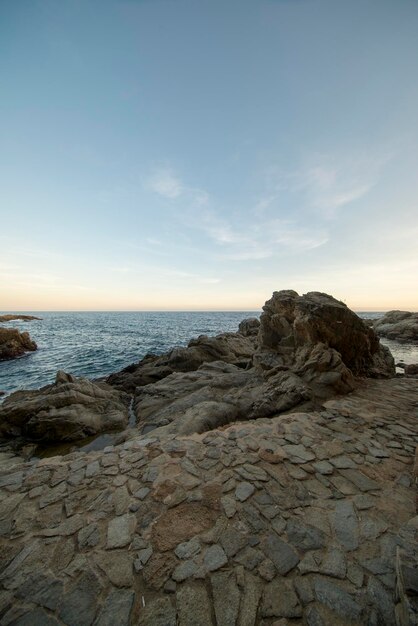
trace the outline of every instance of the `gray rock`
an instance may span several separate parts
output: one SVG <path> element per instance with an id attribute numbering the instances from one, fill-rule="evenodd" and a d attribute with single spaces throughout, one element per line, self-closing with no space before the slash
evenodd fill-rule
<path id="1" fill-rule="evenodd" d="M 166 597 L 157 597 L 146 603 L 145 607 L 140 610 L 138 626 L 176 626 L 176 610 L 172 604 L 169 597 L 165 596 Z"/>
<path id="2" fill-rule="evenodd" d="M 213 626 L 212 613 L 212 609 L 209 597 L 206 589 L 204 583 L 198 582 L 184 584 L 180 587 L 176 594 L 179 623 L 180 626 Z M 153 623 L 149 626 L 155 626 Z"/>
<path id="3" fill-rule="evenodd" d="M 282 540 L 275 534 L 270 534 L 261 542 L 261 547 L 266 557 L 272 560 L 279 574 L 285 575 L 297 565 L 299 561 L 299 557 L 294 549 L 288 544 Z"/>
<path id="4" fill-rule="evenodd" d="M 129 544 L 135 531 L 136 523 L 136 517 L 130 513 L 117 517 L 109 521 L 107 537 L 107 549 L 121 548 Z"/>
<path id="5" fill-rule="evenodd" d="M 334 471 L 334 467 L 329 462 L 325 460 L 321 460 L 316 462 L 312 464 L 315 470 L 322 475 L 329 475 L 333 473 Z"/>
<path id="6" fill-rule="evenodd" d="M 139 572 L 147 563 L 151 557 L 153 553 L 153 549 L 152 547 L 148 547 L 143 549 L 139 551 L 138 555 L 134 562 L 134 567 L 136 572 Z"/>
<path id="7" fill-rule="evenodd" d="M 92 523 L 86 526 L 79 531 L 77 536 L 79 548 L 81 549 L 93 547 L 97 545 L 99 541 L 100 537 L 98 528 L 97 524 Z"/>
<path id="8" fill-rule="evenodd" d="M 217 572 L 211 575 L 212 594 L 213 598 L 216 619 L 217 623 L 223 626 L 235 626 L 238 615 L 240 600 L 240 592 L 235 580 L 234 571 L 230 572 Z"/>
<path id="9" fill-rule="evenodd" d="M 231 519 L 235 514 L 237 510 L 237 504 L 235 500 L 231 497 L 229 496 L 223 496 L 221 499 L 221 504 L 226 516 Z"/>
<path id="10" fill-rule="evenodd" d="M 186 560 L 179 564 L 175 569 L 172 575 L 173 580 L 177 582 L 181 582 L 195 575 L 199 568 L 197 564 L 192 560 Z"/>
<path id="11" fill-rule="evenodd" d="M 224 551 L 220 545 L 214 544 L 207 549 L 204 555 L 204 564 L 208 571 L 215 571 L 225 565 L 228 561 L 227 557 Z"/>
<path id="12" fill-rule="evenodd" d="M 119 626 L 129 626 L 131 613 L 135 595 L 133 591 L 127 590 L 112 590 L 106 598 L 98 616 L 94 623 L 94 626 L 115 626 L 116 623 Z"/>
<path id="13" fill-rule="evenodd" d="M 27 602 L 32 602 L 48 609 L 55 611 L 61 600 L 63 589 L 63 582 L 48 575 L 41 574 L 33 576 L 29 576 L 16 592 L 16 595 Z"/>
<path id="14" fill-rule="evenodd" d="M 312 451 L 307 449 L 303 444 L 291 445 L 293 444 L 287 444 L 283 446 L 283 447 L 289 457 L 290 462 L 299 464 L 303 464 L 316 459 L 315 455 Z"/>
<path id="15" fill-rule="evenodd" d="M 243 502 L 249 498 L 254 492 L 255 491 L 255 487 L 251 484 L 247 482 L 240 482 L 237 487 L 235 491 L 235 495 L 236 499 L 242 502 Z"/>
<path id="16" fill-rule="evenodd" d="M 315 594 L 318 601 L 329 607 L 331 610 L 335 611 L 338 615 L 344 619 L 359 623 L 362 611 L 362 608 L 359 603 L 355 601 L 349 593 L 342 588 L 326 579 L 317 577 L 314 582 Z"/>
<path id="17" fill-rule="evenodd" d="M 323 620 L 317 607 L 313 605 L 313 606 L 308 607 L 307 611 L 306 612 L 306 621 L 308 626 L 327 626 L 326 622 Z"/>
<path id="18" fill-rule="evenodd" d="M 101 588 L 98 578 L 91 572 L 86 572 L 81 577 L 72 588 L 64 597 L 59 610 L 59 617 L 67 626 L 90 626 L 94 619 L 97 608 L 97 601 Z"/>
<path id="19" fill-rule="evenodd" d="M 324 556 L 322 560 L 321 565 L 319 569 L 320 573 L 342 579 L 346 578 L 347 566 L 346 559 L 343 552 L 337 549 L 330 549 Z"/>
<path id="20" fill-rule="evenodd" d="M 200 543 L 197 538 L 193 538 L 188 541 L 180 544 L 176 547 L 174 552 L 178 558 L 183 559 L 189 559 L 193 557 L 199 553 L 201 549 Z"/>
<path id="21" fill-rule="evenodd" d="M 41 608 L 38 608 L 31 610 L 15 620 L 11 624 L 11 626 L 59 626 L 59 623 L 56 618 L 49 614 Z"/>
<path id="22" fill-rule="evenodd" d="M 314 596 L 311 584 L 309 580 L 305 577 L 298 577 L 294 579 L 294 586 L 296 590 L 298 596 L 303 606 L 305 606 L 314 600 Z"/>
<path id="23" fill-rule="evenodd" d="M 345 470 L 341 470 L 341 474 L 355 485 L 362 491 L 367 492 L 367 491 L 378 490 L 382 487 L 375 481 L 371 479 L 361 472 L 357 470 L 351 469 L 347 469 Z"/>
<path id="24" fill-rule="evenodd" d="M 343 500 L 336 503 L 335 510 L 332 517 L 332 523 L 336 537 L 340 544 L 348 551 L 357 550 L 359 543 L 359 527 L 357 517 L 352 502 L 347 500 Z"/>
<path id="25" fill-rule="evenodd" d="M 232 557 L 240 550 L 246 546 L 248 542 L 248 536 L 237 529 L 233 527 L 229 527 L 219 536 L 219 541 L 228 557 Z"/>
<path id="26" fill-rule="evenodd" d="M 261 615 L 264 617 L 275 617 L 296 618 L 302 616 L 302 609 L 297 596 L 293 588 L 292 582 L 288 580 L 278 578 L 267 584 L 264 589 L 261 607 Z"/>
<path id="27" fill-rule="evenodd" d="M 367 594 L 371 602 L 374 606 L 375 610 L 379 617 L 379 624 L 387 626 L 391 626 L 396 623 L 394 609 L 394 602 L 393 595 L 387 591 L 383 585 L 375 578 L 369 577 L 367 588 Z"/>
<path id="28" fill-rule="evenodd" d="M 252 570 L 263 561 L 264 557 L 260 551 L 255 549 L 251 547 L 247 547 L 237 555 L 236 555 L 234 560 L 244 566 L 247 570 Z"/>
<path id="29" fill-rule="evenodd" d="M 290 543 L 298 549 L 303 551 L 320 549 L 325 545 L 326 539 L 325 533 L 321 530 L 313 526 L 303 524 L 302 522 L 297 519 L 293 518 L 288 521 L 286 528 L 287 535 Z"/>

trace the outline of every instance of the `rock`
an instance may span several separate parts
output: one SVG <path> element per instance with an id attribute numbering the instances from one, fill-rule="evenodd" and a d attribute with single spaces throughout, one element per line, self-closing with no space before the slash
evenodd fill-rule
<path id="1" fill-rule="evenodd" d="M 211 577 L 212 594 L 214 603 L 214 607 L 217 624 L 222 624 L 222 626 L 235 626 L 238 615 L 240 602 L 240 592 L 236 582 L 234 572 L 215 572 Z"/>
<path id="2" fill-rule="evenodd" d="M 214 544 L 207 549 L 204 555 L 204 564 L 208 571 L 212 572 L 217 570 L 227 564 L 228 560 L 226 555 L 222 547 L 218 544 Z"/>
<path id="3" fill-rule="evenodd" d="M 315 594 L 319 602 L 323 603 L 338 614 L 342 618 L 356 623 L 360 623 L 360 618 L 362 611 L 361 605 L 356 602 L 349 593 L 339 586 L 324 578 L 316 578 L 314 584 Z"/>
<path id="4" fill-rule="evenodd" d="M 18 329 L 0 328 L 0 360 L 10 360 L 21 356 L 28 351 L 35 351 L 37 348 L 37 344 L 32 340 L 27 332 L 20 333 Z"/>
<path id="5" fill-rule="evenodd" d="M 251 484 L 247 482 L 240 482 L 237 487 L 235 491 L 235 495 L 236 499 L 242 502 L 243 502 L 249 498 L 254 492 L 255 491 L 255 487 Z"/>
<path id="6" fill-rule="evenodd" d="M 224 333 L 215 337 L 200 336 L 196 339 L 192 339 L 186 348 L 177 347 L 160 356 L 148 355 L 137 364 L 133 364 L 120 372 L 109 376 L 106 382 L 129 393 L 133 393 L 136 388 L 157 382 L 176 372 L 189 372 L 196 371 L 202 364 L 217 361 L 244 367 L 250 363 L 254 349 L 254 338 L 250 336 L 245 336 L 241 333 Z"/>
<path id="7" fill-rule="evenodd" d="M 135 595 L 133 591 L 127 590 L 112 590 L 106 598 L 97 618 L 94 623 L 94 626 L 114 626 L 116 622 L 120 626 L 129 626 L 131 613 Z"/>
<path id="8" fill-rule="evenodd" d="M 283 354 L 284 366 L 290 359 L 285 357 L 286 350 L 299 366 L 299 373 L 320 385 L 339 387 L 346 390 L 353 385 L 352 376 L 393 376 L 395 372 L 393 359 L 385 348 L 380 345 L 378 338 L 372 329 L 367 327 L 360 318 L 343 303 L 324 293 L 312 292 L 300 297 L 296 292 L 288 290 L 274 293 L 272 298 L 264 305 L 260 321 L 259 343 L 261 350 L 272 351 Z M 333 374 L 333 378 L 321 376 L 324 372 Z M 316 350 L 312 350 L 312 346 L 316 346 Z"/>
<path id="9" fill-rule="evenodd" d="M 292 582 L 284 579 L 278 578 L 265 586 L 261 606 L 261 615 L 264 617 L 277 617 L 296 618 L 302 616 L 302 609 L 297 596 L 293 588 Z"/>
<path id="10" fill-rule="evenodd" d="M 418 364 L 408 364 L 404 366 L 404 372 L 406 376 L 417 376 L 418 374 Z"/>
<path id="11" fill-rule="evenodd" d="M 261 544 L 262 549 L 266 557 L 270 559 L 274 564 L 278 572 L 283 576 L 293 569 L 299 563 L 299 558 L 295 550 L 288 544 L 282 540 L 275 534 L 270 534 L 265 538 Z"/>
<path id="12" fill-rule="evenodd" d="M 68 593 L 64 597 L 59 610 L 59 616 L 62 621 L 69 626 L 91 626 L 97 609 L 97 599 L 100 592 L 101 588 L 98 578 L 91 572 L 86 572 L 76 583 Z"/>
<path id="13" fill-rule="evenodd" d="M 202 433 L 225 425 L 238 419 L 253 419 L 277 415 L 301 405 L 307 405 L 355 389 L 355 376 L 389 377 L 395 374 L 394 362 L 387 349 L 381 346 L 377 334 L 342 303 L 327 295 L 313 292 L 300 297 L 294 292 L 276 292 L 263 308 L 258 335 L 254 334 L 258 322 L 244 323 L 239 333 L 226 333 L 213 338 L 202 336 L 190 342 L 187 348 L 177 348 L 160 357 L 147 356 L 141 363 L 107 379 L 112 385 L 135 393 L 133 407 L 141 433 L 153 430 L 159 435 Z M 295 454 L 290 460 L 301 463 L 316 459 L 312 452 L 301 445 L 300 450 L 305 451 L 301 459 Z M 278 454 L 261 452 L 262 459 L 277 463 L 281 461 L 283 449 Z"/>
<path id="14" fill-rule="evenodd" d="M 38 320 L 42 320 L 42 318 L 30 315 L 16 314 L 3 314 L 5 315 L 0 315 L 0 322 L 7 322 L 17 320 L 27 321 Z"/>
<path id="15" fill-rule="evenodd" d="M 340 544 L 347 550 L 350 551 L 357 549 L 359 542 L 359 527 L 357 517 L 353 505 L 350 501 L 343 500 L 336 503 L 332 521 L 335 535 Z"/>
<path id="16" fill-rule="evenodd" d="M 183 584 L 176 594 L 179 622 L 180 626 L 213 626 L 211 601 L 210 600 L 204 583 L 199 582 Z"/>
<path id="17" fill-rule="evenodd" d="M 260 322 L 258 318 L 246 318 L 240 322 L 238 332 L 243 335 L 248 337 L 249 336 L 255 336 L 258 334 L 260 326 Z"/>
<path id="18" fill-rule="evenodd" d="M 134 515 L 130 514 L 124 514 L 126 515 L 119 516 L 111 520 L 108 525 L 107 544 L 107 549 L 122 548 L 130 543 L 136 526 L 136 519 Z"/>
<path id="19" fill-rule="evenodd" d="M 176 611 L 169 597 L 154 598 L 148 603 L 140 611 L 138 626 L 176 626 Z M 115 623 L 120 624 L 117 620 Z"/>
<path id="20" fill-rule="evenodd" d="M 373 327 L 377 334 L 381 336 L 400 341 L 418 341 L 418 313 L 410 312 L 406 311 L 392 310 L 379 319 L 374 321 Z"/>
<path id="21" fill-rule="evenodd" d="M 93 435 L 105 430 L 120 429 L 128 424 L 128 413 L 127 398 L 104 383 L 94 383 L 86 379 L 75 377 L 58 371 L 55 383 L 36 391 L 18 391 L 10 395 L 0 406 L 0 433 L 4 436 L 13 436 L 20 435 L 26 438 L 48 442 L 70 441 Z"/>

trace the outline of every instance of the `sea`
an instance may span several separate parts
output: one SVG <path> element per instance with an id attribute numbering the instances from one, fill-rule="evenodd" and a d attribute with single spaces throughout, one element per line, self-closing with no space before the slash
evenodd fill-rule
<path id="1" fill-rule="evenodd" d="M 16 320 L 1 325 L 29 332 L 31 337 L 38 344 L 38 350 L 14 360 L 0 362 L 0 390 L 7 395 L 20 389 L 35 389 L 54 382 L 57 370 L 93 379 L 105 376 L 138 361 L 149 353 L 160 354 L 175 346 L 185 346 L 191 338 L 204 334 L 213 336 L 223 332 L 237 331 L 240 320 L 250 317 L 259 317 L 261 310 L 256 311 L 212 312 L 24 312 L 28 314 L 39 316 L 42 320 L 24 321 Z M 397 362 L 418 363 L 418 346 L 382 339 L 382 343 L 389 346 Z M 377 318 L 384 314 L 379 312 L 357 313 L 362 317 Z"/>

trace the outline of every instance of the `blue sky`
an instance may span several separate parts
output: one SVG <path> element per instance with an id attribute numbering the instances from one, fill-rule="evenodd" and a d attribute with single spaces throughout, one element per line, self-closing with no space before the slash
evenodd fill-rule
<path id="1" fill-rule="evenodd" d="M 257 309 L 276 289 L 325 290 L 357 309 L 418 308 L 418 152 L 418 3 L 414 0 L 84 0 L 3 0 L 0 6 L 0 138 L 0 310 Z"/>

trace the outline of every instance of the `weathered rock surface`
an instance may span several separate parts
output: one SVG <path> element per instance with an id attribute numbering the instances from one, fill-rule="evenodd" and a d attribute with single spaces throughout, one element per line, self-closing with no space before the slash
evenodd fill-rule
<path id="1" fill-rule="evenodd" d="M 391 339 L 395 339 L 399 341 L 418 342 L 418 312 L 411 312 L 394 310 L 388 312 L 381 318 L 373 322 L 374 329 L 378 335 Z"/>
<path id="2" fill-rule="evenodd" d="M 109 376 L 107 382 L 116 387 L 131 393 L 138 387 L 156 382 L 175 372 L 188 372 L 197 370 L 202 364 L 217 361 L 221 361 L 245 368 L 250 365 L 255 346 L 255 340 L 253 334 L 246 335 L 239 333 L 226 333 L 213 337 L 202 335 L 190 341 L 187 347 L 175 347 L 167 353 L 160 356 L 148 355 L 137 364 L 129 366 L 120 372 Z"/>
<path id="3" fill-rule="evenodd" d="M 414 379 L 394 378 L 387 380 L 365 379 L 352 394 L 327 401 L 322 409 L 229 425 L 222 429 L 191 436 L 162 436 L 158 431 L 106 449 L 38 460 L 9 459 L 9 466 L 0 465 L 0 623 L 33 626 L 39 624 L 151 626 L 269 626 L 278 625 L 413 626 L 417 615 L 417 532 L 416 484 L 418 463 L 414 464 L 418 417 L 418 388 Z"/>
<path id="4" fill-rule="evenodd" d="M 40 320 L 43 318 L 35 317 L 37 316 L 18 314 L 3 314 L 5 315 L 0 315 L 0 322 L 7 322 L 17 320 L 27 321 L 36 320 Z"/>
<path id="5" fill-rule="evenodd" d="M 0 405 L 0 435 L 4 437 L 11 436 L 22 436 L 29 439 L 51 442 L 70 441 L 96 434 L 105 430 L 120 429 L 128 424 L 128 409 L 126 396 L 103 383 L 94 383 L 86 379 L 74 377 L 63 372 L 58 372 L 55 383 L 34 391 L 19 391 L 12 394 Z"/>
<path id="6" fill-rule="evenodd" d="M 388 377 L 395 374 L 394 363 L 389 351 L 380 344 L 376 334 L 342 303 L 327 295 L 315 292 L 300 296 L 294 291 L 276 292 L 265 305 L 259 324 L 254 320 L 245 320 L 240 324 L 240 333 L 221 335 L 212 339 L 201 337 L 184 349 L 177 349 L 153 362 L 144 360 L 133 373 L 128 373 L 128 386 L 141 379 L 142 383 L 136 387 L 134 407 L 138 425 L 143 433 L 163 426 L 166 433 L 189 434 L 209 430 L 237 420 L 245 420 L 276 415 L 296 408 L 313 408 L 318 402 L 335 395 L 352 391 L 355 387 L 355 377 L 364 376 Z M 113 384 L 124 384 L 126 372 L 107 379 Z M 167 368 L 177 357 L 176 372 L 167 374 Z M 155 374 L 156 382 L 150 382 L 152 370 Z M 148 385 L 142 376 L 147 372 Z"/>
<path id="7" fill-rule="evenodd" d="M 34 351 L 37 349 L 37 345 L 30 337 L 28 332 L 20 333 L 18 329 L 0 328 L 0 360 L 7 360 L 16 358 L 21 356 L 28 351 Z"/>

